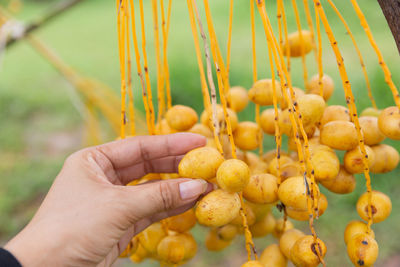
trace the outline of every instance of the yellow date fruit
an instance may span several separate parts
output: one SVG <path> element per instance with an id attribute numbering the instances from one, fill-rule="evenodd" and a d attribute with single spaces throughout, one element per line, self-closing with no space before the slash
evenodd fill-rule
<path id="1" fill-rule="evenodd" d="M 245 199 L 251 202 L 259 204 L 264 204 L 273 203 L 278 200 L 278 189 L 277 178 L 270 174 L 264 173 L 262 174 L 256 174 L 251 176 L 249 182 L 243 191 L 243 195 Z"/>
<path id="2" fill-rule="evenodd" d="M 197 206 L 195 210 L 195 214 L 198 222 L 203 225 L 208 226 L 212 226 L 217 227 L 222 226 L 232 221 L 238 214 L 241 206 L 239 196 L 235 193 L 229 193 L 220 189 L 218 189 L 208 194 L 198 202 Z"/>
<path id="3" fill-rule="evenodd" d="M 398 107 L 393 106 L 387 108 L 382 111 L 378 118 L 378 125 L 381 132 L 386 136 L 391 139 L 398 140 L 400 140 L 400 111 Z"/>
<path id="4" fill-rule="evenodd" d="M 325 101 L 328 101 L 333 93 L 334 89 L 334 84 L 333 80 L 329 75 L 325 74 L 323 74 L 321 82 L 322 82 L 322 85 L 323 97 Z M 320 95 L 319 74 L 315 74 L 317 75 L 312 76 L 309 80 L 306 87 L 307 93 L 315 94 Z"/>
<path id="5" fill-rule="evenodd" d="M 273 84 L 271 79 L 263 79 L 255 82 L 252 87 L 248 92 L 248 96 L 251 101 L 257 104 L 265 106 L 268 105 L 272 105 L 273 103 Z M 279 102 L 281 101 L 282 97 L 281 89 L 279 81 L 275 81 L 275 87 L 277 99 L 278 103 Z"/>
<path id="6" fill-rule="evenodd" d="M 392 209 L 392 204 L 390 198 L 385 194 L 381 192 L 377 191 L 372 191 L 372 197 L 371 201 L 372 205 L 372 219 L 374 223 L 378 223 L 385 220 L 390 214 Z M 368 194 L 367 192 L 359 197 L 356 205 L 357 211 L 359 215 L 363 220 L 368 221 Z"/>
<path id="7" fill-rule="evenodd" d="M 276 244 L 271 244 L 263 250 L 259 260 L 265 266 L 282 267 L 286 267 L 287 265 L 287 260 L 286 258 L 281 251 L 278 245 Z"/>
<path id="8" fill-rule="evenodd" d="M 359 118 L 359 123 L 364 135 L 364 140 L 365 144 L 370 146 L 379 144 L 381 142 L 385 139 L 385 135 L 381 132 L 378 126 L 378 118 L 373 116 L 364 116 Z"/>
<path id="9" fill-rule="evenodd" d="M 352 220 L 354 221 L 350 221 L 347 225 L 344 232 L 344 238 L 345 244 L 347 244 L 353 236 L 357 235 L 358 234 L 367 234 L 368 232 L 368 226 L 365 222 L 357 220 Z M 375 235 L 373 230 L 371 228 L 369 234 L 372 238 L 375 238 Z"/>
<path id="10" fill-rule="evenodd" d="M 178 131 L 184 131 L 188 130 L 194 126 L 198 120 L 198 116 L 194 109 L 191 108 L 187 106 L 181 105 L 175 105 L 168 110 L 165 116 L 169 126 L 173 129 L 177 130 Z"/>
<path id="11" fill-rule="evenodd" d="M 399 162 L 400 158 L 399 153 L 396 149 L 391 146 L 384 144 L 378 144 L 380 145 L 373 146 L 371 147 L 375 155 L 375 159 L 374 163 L 371 167 L 371 172 L 374 173 L 384 173 L 389 172 L 395 169 L 397 166 Z"/>
<path id="12" fill-rule="evenodd" d="M 296 177 L 292 177 L 284 181 L 280 186 L 278 190 L 278 195 L 279 199 L 286 205 L 298 210 L 307 210 L 307 189 L 305 184 L 305 180 L 303 176 L 298 176 Z M 311 180 L 308 178 L 306 178 L 309 189 L 311 190 Z M 315 196 L 319 194 L 318 186 L 316 186 L 318 192 L 314 192 Z"/>
<path id="13" fill-rule="evenodd" d="M 343 160 L 345 169 L 350 173 L 356 174 L 363 173 L 364 169 L 364 163 L 363 161 L 364 157 L 359 146 L 356 148 L 346 152 Z M 375 161 L 375 154 L 374 152 L 369 146 L 365 145 L 364 148 L 365 146 L 366 153 L 368 157 L 367 160 L 368 167 L 371 168 L 373 165 Z"/>
<path id="14" fill-rule="evenodd" d="M 359 142 L 356 129 L 353 123 L 346 121 L 332 121 L 322 126 L 320 134 L 320 140 L 321 144 L 327 145 L 331 148 L 339 150 L 349 150 L 353 149 L 358 146 Z"/>
<path id="15" fill-rule="evenodd" d="M 249 182 L 250 176 L 250 170 L 246 163 L 240 160 L 236 159 L 230 159 L 223 162 L 218 169 L 216 176 L 218 184 L 222 189 L 228 192 L 239 192 L 243 190 Z"/>
<path id="16" fill-rule="evenodd" d="M 240 122 L 233 133 L 234 141 L 237 146 L 238 147 L 243 150 L 253 150 L 259 147 L 260 142 L 262 139 L 262 133 L 259 126 L 255 123 L 250 121 L 243 121 L 245 122 Z"/>
<path id="17" fill-rule="evenodd" d="M 318 253 L 322 259 L 325 257 L 326 251 L 326 246 L 323 241 L 318 238 L 316 243 L 314 243 L 314 237 L 311 235 L 307 235 L 302 237 L 296 241 L 292 248 L 290 252 L 290 257 L 295 266 L 302 267 L 315 267 L 320 264 L 320 260 L 317 254 Z"/>
<path id="18" fill-rule="evenodd" d="M 280 249 L 285 257 L 288 258 L 290 258 L 290 251 L 295 243 L 297 242 L 297 240 L 305 236 L 305 234 L 301 231 L 297 229 L 291 229 L 283 233 L 279 240 L 279 245 Z"/>
<path id="19" fill-rule="evenodd" d="M 228 101 L 230 105 L 230 108 L 236 112 L 240 112 L 241 111 L 247 107 L 249 101 L 248 94 L 247 90 L 244 88 L 239 86 L 235 86 L 230 88 L 227 95 Z"/>
<path id="20" fill-rule="evenodd" d="M 320 181 L 321 184 L 330 191 L 339 194 L 347 194 L 353 192 L 356 186 L 356 181 L 354 175 L 346 171 L 346 169 L 342 166 L 341 165 L 339 173 L 336 178 L 329 180 Z"/>
<path id="21" fill-rule="evenodd" d="M 350 122 L 350 118 L 349 111 L 346 107 L 339 105 L 332 105 L 326 107 L 320 121 L 320 126 L 322 126 L 329 122 L 334 121 L 346 121 Z"/>
<path id="22" fill-rule="evenodd" d="M 289 34 L 287 42 L 285 41 L 283 45 L 283 52 L 285 56 L 295 57 L 299 57 L 305 55 L 311 51 L 313 46 L 311 32 L 307 30 L 302 30 L 301 33 L 298 31 Z"/>
<path id="23" fill-rule="evenodd" d="M 348 255 L 354 266 L 361 267 L 368 267 L 373 266 L 378 256 L 379 248 L 377 243 L 374 238 L 367 234 L 360 233 L 354 236 L 352 236 L 347 244 L 347 251 Z"/>
<path id="24" fill-rule="evenodd" d="M 184 156 L 178 166 L 179 174 L 181 177 L 190 178 L 197 178 L 209 180 L 215 177 L 219 166 L 223 163 L 224 159 L 220 153 L 215 148 L 209 147 L 201 147 L 190 151 Z"/>

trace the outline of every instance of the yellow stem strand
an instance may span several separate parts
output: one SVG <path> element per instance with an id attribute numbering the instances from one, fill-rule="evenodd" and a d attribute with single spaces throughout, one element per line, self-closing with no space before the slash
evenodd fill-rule
<path id="1" fill-rule="evenodd" d="M 132 79 L 131 58 L 130 46 L 129 29 L 129 9 L 127 8 L 125 13 L 126 27 L 126 35 L 127 43 L 126 41 L 127 57 L 127 76 L 128 74 L 127 83 L 127 89 L 129 101 L 128 100 L 129 119 L 130 131 L 130 135 L 133 136 L 136 134 L 135 123 L 134 102 L 133 92 L 132 85 Z"/>
<path id="2" fill-rule="evenodd" d="M 147 86 L 143 76 L 141 64 L 140 59 L 140 54 L 138 46 L 137 34 L 136 33 L 135 12 L 133 0 L 130 0 L 131 16 L 132 32 L 132 36 L 135 54 L 135 56 L 137 67 L 137 73 L 139 77 L 141 82 L 142 92 L 142 97 L 145 110 L 146 114 L 146 121 L 149 134 L 153 135 L 154 133 L 154 126 L 152 122 L 152 115 L 151 117 L 152 111 L 150 110 L 149 97 L 147 91 Z"/>
<path id="3" fill-rule="evenodd" d="M 292 5 L 295 16 L 297 28 L 298 28 L 300 42 L 301 44 L 301 54 L 303 71 L 304 87 L 305 89 L 307 86 L 308 78 L 308 74 L 306 62 L 306 55 L 304 51 L 305 51 L 303 34 L 302 33 L 302 28 L 300 20 L 300 17 L 296 0 L 292 0 Z"/>
<path id="4" fill-rule="evenodd" d="M 353 122 L 357 131 L 357 136 L 359 140 L 359 146 L 363 156 L 364 174 L 366 179 L 366 183 L 368 198 L 368 229 L 370 230 L 372 223 L 372 194 L 371 181 L 369 171 L 366 149 L 365 150 L 364 138 L 362 134 L 358 118 L 353 94 L 351 88 L 351 86 L 343 60 L 341 53 L 339 49 L 333 33 L 326 16 L 323 8 L 319 0 L 313 0 L 317 8 L 320 17 L 323 24 L 332 48 L 336 58 L 341 78 L 345 93 L 346 100 L 351 116 Z"/>
<path id="5" fill-rule="evenodd" d="M 231 57 L 231 50 L 232 32 L 233 14 L 233 7 L 234 1 L 232 0 L 230 0 L 229 17 L 228 35 L 227 48 L 226 66 L 228 78 L 229 80 L 229 76 Z"/>
<path id="6" fill-rule="evenodd" d="M 146 48 L 146 41 L 145 30 L 144 15 L 143 0 L 139 0 L 140 10 L 141 25 L 142 43 L 142 48 L 144 63 L 144 69 L 146 84 L 147 93 L 148 99 L 148 103 L 151 120 L 151 129 L 150 134 L 153 135 L 155 134 L 155 115 L 153 102 L 152 97 L 152 93 L 150 80 L 148 68 L 148 64 Z"/>
<path id="7" fill-rule="evenodd" d="M 370 99 L 372 105 L 376 110 L 377 108 L 376 102 L 373 96 L 371 86 L 365 66 L 363 58 L 360 50 L 356 42 L 355 38 L 343 16 L 341 14 L 335 5 L 332 0 L 327 0 L 330 5 L 334 10 L 337 15 L 342 22 L 346 29 L 346 30 L 350 37 L 356 50 L 365 79 L 367 87 L 368 95 Z"/>
<path id="8" fill-rule="evenodd" d="M 394 100 L 398 108 L 400 108 L 400 96 L 398 91 L 394 83 L 393 82 L 391 73 L 384 60 L 381 52 L 373 36 L 365 17 L 356 0 L 350 0 L 356 13 L 367 36 L 369 41 L 375 52 L 378 58 L 379 64 L 381 67 L 384 73 L 385 81 L 388 85 L 392 92 Z"/>

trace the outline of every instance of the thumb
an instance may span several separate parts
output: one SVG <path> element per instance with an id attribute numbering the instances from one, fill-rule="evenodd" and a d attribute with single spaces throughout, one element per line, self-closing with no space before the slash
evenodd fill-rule
<path id="1" fill-rule="evenodd" d="M 169 214 L 169 211 L 173 211 L 185 206 L 187 210 L 189 204 L 194 205 L 195 201 L 203 194 L 212 189 L 212 185 L 201 179 L 170 179 L 141 185 L 124 187 L 128 190 L 128 197 L 126 198 L 130 217 L 132 221 L 130 223 L 135 223 L 142 219 L 148 218 L 161 213 L 166 217 L 174 215 L 175 214 Z"/>

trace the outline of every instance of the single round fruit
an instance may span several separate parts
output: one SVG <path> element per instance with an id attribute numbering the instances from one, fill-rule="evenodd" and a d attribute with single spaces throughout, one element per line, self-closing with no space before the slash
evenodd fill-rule
<path id="1" fill-rule="evenodd" d="M 297 240 L 290 251 L 290 258 L 294 265 L 300 267 L 315 267 L 319 265 L 320 261 L 317 252 L 321 258 L 324 258 L 326 251 L 326 246 L 323 241 L 318 238 L 317 239 L 316 243 L 314 243 L 314 237 L 311 235 L 307 235 Z"/>
<path id="2" fill-rule="evenodd" d="M 278 200 L 278 193 L 277 195 L 278 189 L 277 178 L 270 174 L 265 173 L 263 174 L 256 174 L 251 176 L 249 182 L 243 190 L 243 195 L 245 199 L 251 202 L 259 204 L 264 204 L 273 203 Z"/>
<path id="3" fill-rule="evenodd" d="M 361 112 L 360 117 L 367 116 L 379 117 L 380 113 L 381 115 L 381 110 L 373 108 L 374 107 L 369 107 L 365 109 Z"/>
<path id="4" fill-rule="evenodd" d="M 383 193 L 378 191 L 371 191 L 372 197 L 371 201 L 372 207 L 372 218 L 374 223 L 378 223 L 385 220 L 390 214 L 392 209 L 392 205 L 391 201 L 389 197 Z M 368 221 L 368 194 L 367 192 L 359 197 L 356 205 L 357 211 L 359 215 L 363 220 Z"/>
<path id="5" fill-rule="evenodd" d="M 276 221 L 274 217 L 271 213 L 267 213 L 261 220 L 257 221 L 252 225 L 249 228 L 251 233 L 254 238 L 263 237 L 273 232 L 275 228 L 276 224 Z"/>
<path id="6" fill-rule="evenodd" d="M 212 226 L 216 227 L 225 225 L 234 219 L 238 214 L 241 206 L 239 196 L 235 193 L 229 193 L 220 189 L 218 189 L 208 194 L 198 202 L 195 212 L 196 217 L 199 223 L 208 226 Z"/>
<path id="7" fill-rule="evenodd" d="M 336 153 L 322 149 L 318 149 L 312 154 L 311 159 L 311 163 L 314 170 L 315 179 L 320 182 L 321 181 L 330 180 L 334 179 L 338 175 L 340 168 L 340 163 Z"/>
<path id="8" fill-rule="evenodd" d="M 398 140 L 400 140 L 400 111 L 398 107 L 393 106 L 387 108 L 383 110 L 379 116 L 378 121 L 378 125 L 381 132 L 386 136 L 391 139 Z"/>
<path id="9" fill-rule="evenodd" d="M 367 234 L 368 232 L 368 224 L 362 221 L 354 220 L 350 222 L 349 222 L 346 227 L 344 233 L 344 240 L 346 245 L 352 237 L 359 234 Z M 372 238 L 375 238 L 375 235 L 373 230 L 371 228 L 369 234 Z"/>
<path id="10" fill-rule="evenodd" d="M 301 231 L 297 229 L 291 229 L 282 234 L 282 235 L 279 240 L 279 245 L 280 249 L 285 257 L 288 258 L 290 258 L 290 251 L 291 249 L 298 239 L 305 236 L 305 234 Z"/>
<path id="11" fill-rule="evenodd" d="M 184 260 L 185 252 L 185 248 L 178 238 L 176 236 L 170 235 L 162 239 L 158 245 L 157 250 L 157 255 L 161 262 L 164 262 L 168 264 L 177 264 L 183 261 Z"/>
<path id="12" fill-rule="evenodd" d="M 274 227 L 273 235 L 277 238 L 279 239 L 283 233 L 284 233 L 289 230 L 294 228 L 294 227 L 293 223 L 289 220 L 286 220 L 286 222 L 283 218 L 279 218 L 281 219 L 276 220 L 275 229 Z"/>
<path id="13" fill-rule="evenodd" d="M 291 218 L 295 220 L 302 221 L 307 221 L 309 220 L 309 216 L 308 211 L 298 210 L 292 208 L 293 207 L 287 207 L 286 208 L 287 215 Z M 320 194 L 320 196 L 318 206 L 318 216 L 324 215 L 323 214 L 327 208 L 328 204 L 328 202 L 325 196 L 326 195 Z M 314 218 L 316 217 L 315 215 Z"/>
<path id="14" fill-rule="evenodd" d="M 230 159 L 223 162 L 218 169 L 216 178 L 219 186 L 224 190 L 231 193 L 235 192 L 239 192 L 243 190 L 249 182 L 250 176 L 250 170 L 246 163 L 240 160 L 236 159 Z"/>
<path id="15" fill-rule="evenodd" d="M 323 74 L 321 83 L 322 81 L 323 97 L 325 101 L 329 100 L 334 90 L 334 84 L 333 80 L 329 75 L 325 74 Z M 308 93 L 320 95 L 319 78 L 319 74 L 315 74 L 317 75 L 312 76 L 309 80 L 306 87 Z"/>
<path id="16" fill-rule="evenodd" d="M 238 227 L 234 225 L 230 224 L 228 224 L 217 228 L 217 232 L 218 236 L 221 240 L 228 241 L 230 241 L 234 239 L 238 233 Z"/>
<path id="17" fill-rule="evenodd" d="M 207 235 L 205 240 L 205 244 L 206 248 L 210 251 L 220 251 L 222 250 L 230 245 L 231 241 L 225 241 L 219 238 L 216 229 L 210 229 L 210 230 Z"/>
<path id="18" fill-rule="evenodd" d="M 249 101 L 248 94 L 247 90 L 244 88 L 239 86 L 235 86 L 230 88 L 227 95 L 228 103 L 230 104 L 230 108 L 236 112 L 239 112 L 246 108 L 246 105 L 247 107 Z"/>
<path id="19" fill-rule="evenodd" d="M 356 129 L 353 123 L 346 121 L 332 121 L 322 126 L 320 134 L 320 143 L 326 145 L 334 149 L 343 150 L 349 150 L 353 149 L 358 146 L 359 143 Z"/>
<path id="20" fill-rule="evenodd" d="M 160 123 L 159 121 L 155 126 L 155 128 L 156 134 L 161 135 L 171 134 L 174 133 L 178 132 L 178 131 L 170 127 L 166 119 L 162 119 Z"/>
<path id="21" fill-rule="evenodd" d="M 169 126 L 174 129 L 178 131 L 184 131 L 188 130 L 194 126 L 198 120 L 198 116 L 194 109 L 191 108 L 187 106 L 179 105 L 175 105 L 168 110 L 165 116 Z"/>
<path id="22" fill-rule="evenodd" d="M 320 182 L 322 185 L 330 191 L 339 194 L 347 194 L 353 192 L 356 186 L 356 181 L 354 175 L 346 171 L 346 169 L 342 166 L 341 165 L 339 173 L 336 178 L 329 180 L 325 180 Z"/>
<path id="23" fill-rule="evenodd" d="M 178 240 L 180 244 L 182 244 L 185 249 L 184 259 L 182 260 L 187 261 L 191 259 L 196 255 L 197 251 L 197 244 L 195 240 L 191 234 L 189 233 L 182 233 L 175 235 L 175 236 L 177 240 Z"/>
<path id="24" fill-rule="evenodd" d="M 273 103 L 273 84 L 271 79 L 261 79 L 263 80 L 259 80 L 254 83 L 252 88 L 248 91 L 248 96 L 251 101 L 257 104 L 265 106 L 268 105 L 272 105 Z M 277 100 L 277 102 L 280 102 L 282 98 L 281 87 L 279 81 L 275 81 L 275 85 Z"/>
<path id="25" fill-rule="evenodd" d="M 260 256 L 259 262 L 260 261 L 264 266 L 279 267 L 286 267 L 287 265 L 287 260 L 281 251 L 278 245 L 276 244 L 272 244 L 267 247 L 264 250 Z"/>
<path id="26" fill-rule="evenodd" d="M 330 105 L 332 106 L 327 106 L 324 111 L 323 115 L 320 121 L 320 126 L 322 126 L 329 122 L 334 121 L 346 121 L 350 122 L 350 118 L 349 111 L 346 107 L 339 105 Z"/>
<path id="27" fill-rule="evenodd" d="M 261 113 L 260 120 L 260 125 L 265 134 L 274 135 L 275 133 L 275 110 L 273 109 L 266 109 Z M 278 113 L 279 115 L 279 111 L 278 109 Z"/>
<path id="28" fill-rule="evenodd" d="M 297 161 L 293 162 L 292 162 L 284 164 L 280 167 L 280 172 L 281 182 L 284 181 L 289 178 L 297 176 L 300 176 L 302 172 L 301 171 L 301 166 L 299 162 Z"/>
<path id="29" fill-rule="evenodd" d="M 326 105 L 324 100 L 321 96 L 312 94 L 306 94 L 302 96 L 301 96 L 297 99 L 298 109 L 302 117 L 302 121 L 304 125 L 313 125 L 318 122 L 319 122 L 324 112 L 325 107 Z"/>
<path id="30" fill-rule="evenodd" d="M 391 146 L 385 144 L 381 144 L 379 145 L 373 146 L 371 147 L 375 155 L 375 159 L 374 163 L 371 167 L 371 172 L 374 173 L 384 173 L 389 172 L 395 169 L 397 166 L 399 162 L 400 158 L 399 153 L 396 149 Z"/>
<path id="31" fill-rule="evenodd" d="M 379 144 L 381 142 L 385 139 L 385 135 L 381 132 L 378 126 L 378 118 L 373 116 L 364 116 L 359 118 L 359 123 L 364 135 L 364 140 L 365 144 L 370 146 Z"/>
<path id="32" fill-rule="evenodd" d="M 379 248 L 377 242 L 370 235 L 361 233 L 354 236 L 350 238 L 349 242 L 347 244 L 347 252 L 350 259 L 355 266 L 362 267 L 368 267 L 373 266 L 378 256 Z"/>
<path id="33" fill-rule="evenodd" d="M 165 221 L 168 228 L 170 230 L 178 232 L 183 233 L 188 231 L 196 225 L 196 219 L 195 214 L 193 209 L 189 209 L 189 210 L 181 214 L 167 218 Z"/>
<path id="34" fill-rule="evenodd" d="M 213 134 L 210 128 L 203 124 L 197 123 L 189 130 L 189 132 L 199 134 L 205 137 L 209 138 L 213 138 Z"/>
<path id="35" fill-rule="evenodd" d="M 298 176 L 296 177 L 292 177 L 284 181 L 280 186 L 278 190 L 278 195 L 280 200 L 286 205 L 298 210 L 307 210 L 307 189 L 305 184 L 305 180 L 303 176 Z M 311 180 L 308 178 L 306 178 L 308 185 L 311 191 Z M 315 196 L 319 194 L 318 186 L 316 186 L 318 192 L 314 192 Z"/>
<path id="36" fill-rule="evenodd" d="M 138 235 L 138 239 L 140 243 L 147 252 L 151 255 L 155 255 L 157 252 L 157 247 L 160 242 L 166 235 L 166 234 L 161 224 L 161 223 L 158 222 L 151 225 L 143 231 Z"/>
<path id="37" fill-rule="evenodd" d="M 289 34 L 287 42 L 285 41 L 283 45 L 283 52 L 285 56 L 289 56 L 289 51 L 290 53 L 290 57 L 299 57 L 305 55 L 311 51 L 313 46 L 312 37 L 311 32 L 307 30 L 302 30 L 301 33 L 301 39 L 300 36 L 300 32 L 298 31 Z"/>
<path id="38" fill-rule="evenodd" d="M 364 157 L 359 146 L 354 149 L 346 152 L 343 160 L 345 169 L 350 173 L 356 174 L 363 173 L 364 169 L 364 164 L 363 159 Z M 375 154 L 374 152 L 369 146 L 365 145 L 364 148 L 365 146 L 366 153 L 368 157 L 367 160 L 368 166 L 370 169 L 373 165 L 375 161 Z"/>
<path id="39" fill-rule="evenodd" d="M 262 139 L 262 134 L 260 128 L 256 123 L 249 121 L 243 121 L 245 122 L 240 122 L 237 127 L 233 133 L 234 141 L 237 146 L 238 147 L 243 150 L 253 150 L 259 147 L 260 142 Z"/>
<path id="40" fill-rule="evenodd" d="M 200 147 L 202 148 L 197 148 L 187 153 L 180 162 L 178 167 L 180 176 L 188 178 L 199 178 L 208 180 L 214 178 L 220 165 L 223 163 L 224 159 L 219 152 L 219 151 L 214 148 L 210 147 Z"/>

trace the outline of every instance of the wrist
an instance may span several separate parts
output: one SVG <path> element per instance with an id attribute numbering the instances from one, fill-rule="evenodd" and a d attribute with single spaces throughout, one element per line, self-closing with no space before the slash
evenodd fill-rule
<path id="1" fill-rule="evenodd" d="M 60 237 L 59 233 L 56 235 L 52 234 L 53 231 L 47 227 L 39 226 L 29 225 L 25 228 L 4 246 L 4 249 L 8 250 L 19 261 L 22 266 L 30 266 L 34 267 L 39 266 L 61 266 L 61 246 L 65 246 L 65 243 L 60 241 Z"/>

